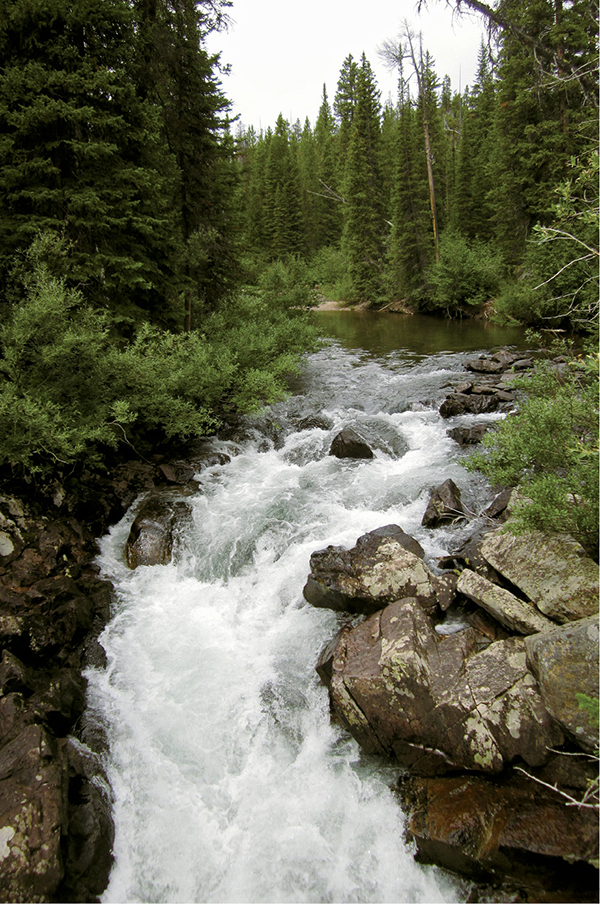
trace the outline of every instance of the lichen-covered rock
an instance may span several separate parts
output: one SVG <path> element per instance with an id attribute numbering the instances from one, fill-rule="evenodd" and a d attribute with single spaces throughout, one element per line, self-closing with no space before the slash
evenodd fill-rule
<path id="1" fill-rule="evenodd" d="M 422 519 L 422 525 L 426 527 L 434 527 L 466 517 L 461 498 L 461 491 L 450 477 L 431 492 L 428 504 Z"/>
<path id="2" fill-rule="evenodd" d="M 357 459 L 372 459 L 374 455 L 373 451 L 365 441 L 353 428 L 348 427 L 339 432 L 332 442 L 329 454 L 338 458 Z"/>
<path id="3" fill-rule="evenodd" d="M 599 671 L 599 625 L 597 617 L 588 617 L 528 638 L 526 642 L 528 661 L 538 680 L 543 702 L 554 719 L 562 726 L 566 733 L 585 749 L 592 752 L 599 746 L 598 727 L 593 725 L 586 711 L 579 706 L 577 694 L 584 694 L 592 698 L 598 696 Z"/>
<path id="4" fill-rule="evenodd" d="M 15 738 L 4 745 L 0 751 L 0 897 L 5 902 L 21 901 L 40 902 L 52 900 L 64 873 L 61 849 L 61 834 L 67 830 L 67 768 L 64 748 L 37 724 L 26 725 Z"/>
<path id="5" fill-rule="evenodd" d="M 391 604 L 361 624 L 344 630 L 339 637 L 333 660 L 330 690 L 333 705 L 356 739 L 367 751 L 394 755 L 401 763 L 419 773 L 434 774 L 461 768 L 497 772 L 517 756 L 531 765 L 540 765 L 548 759 L 548 748 L 563 741 L 563 735 L 543 706 L 534 676 L 527 668 L 524 640 L 516 637 L 497 641 L 480 650 L 481 633 L 472 628 L 448 636 L 437 635 L 431 621 L 416 599 L 406 599 Z"/>
<path id="6" fill-rule="evenodd" d="M 543 616 L 531 603 L 527 603 L 519 599 L 507 590 L 491 582 L 484 577 L 469 569 L 464 569 L 461 573 L 457 583 L 457 590 L 469 599 L 484 609 L 509 630 L 522 635 L 529 635 L 555 627 L 555 623 Z"/>
<path id="7" fill-rule="evenodd" d="M 513 773 L 503 779 L 491 781 L 485 777 L 471 775 L 436 777 L 406 776 L 398 788 L 408 813 L 408 830 L 416 842 L 419 861 L 428 863 L 432 862 L 480 881 L 511 883 L 522 895 L 496 900 L 563 901 L 597 901 L 597 882 L 598 834 L 597 814 L 565 805 L 558 795 L 521 775 Z"/>
<path id="8" fill-rule="evenodd" d="M 550 536 L 537 532 L 516 536 L 508 533 L 495 532 L 487 535 L 481 546 L 481 554 L 495 569 L 525 594 L 543 614 L 560 624 L 597 614 L 599 602 L 598 582 L 599 576 L 598 565 L 587 556 L 582 546 L 568 535 Z"/>
<path id="9" fill-rule="evenodd" d="M 312 554 L 310 562 L 311 572 L 303 591 L 305 599 L 313 605 L 356 614 L 370 614 L 395 600 L 408 596 L 417 597 L 425 608 L 436 608 L 438 595 L 446 601 L 453 591 L 447 581 L 434 575 L 422 560 L 423 551 L 417 542 L 396 525 L 389 525 L 360 537 L 355 547 L 349 550 L 332 546 Z"/>

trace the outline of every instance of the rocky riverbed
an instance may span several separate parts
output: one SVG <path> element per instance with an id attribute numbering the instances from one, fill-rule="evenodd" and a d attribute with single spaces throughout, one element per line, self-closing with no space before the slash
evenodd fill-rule
<path id="1" fill-rule="evenodd" d="M 597 882 L 597 809 L 577 806 L 598 770 L 593 753 L 596 735 L 574 695 L 597 693 L 597 568 L 571 540 L 534 537 L 521 541 L 499 531 L 510 495 L 504 493 L 473 525 L 473 540 L 434 565 L 424 563 L 419 543 L 389 524 L 359 539 L 354 549 L 334 548 L 314 552 L 305 594 L 310 603 L 346 612 L 346 625 L 321 657 L 318 670 L 330 690 L 333 711 L 366 750 L 400 766 L 399 788 L 419 857 L 495 886 L 487 900 L 592 900 Z M 120 464 L 109 477 L 84 473 L 76 484 L 65 476 L 39 494 L 16 494 L 9 485 L 0 499 L 0 628 L 2 635 L 0 718 L 0 887 L 5 901 L 94 901 L 104 892 L 112 862 L 111 795 L 102 768 L 104 730 L 85 713 L 85 670 L 89 665 L 102 666 L 104 651 L 96 640 L 111 612 L 112 587 L 97 576 L 95 540 L 141 496 L 146 496 L 126 545 L 129 566 L 168 562 L 187 513 L 185 494 L 196 486 L 194 478 L 210 460 L 201 445 L 183 459 Z M 501 353 L 471 361 L 465 379 L 448 388 L 448 415 L 511 409 L 515 397 L 506 372 L 530 367 L 529 360 Z M 431 526 L 469 518 L 453 481 L 446 481 L 432 497 L 425 516 Z M 331 444 L 333 456 L 372 457 L 367 437 L 349 432 Z M 479 441 L 483 429 L 452 437 L 461 444 Z"/>

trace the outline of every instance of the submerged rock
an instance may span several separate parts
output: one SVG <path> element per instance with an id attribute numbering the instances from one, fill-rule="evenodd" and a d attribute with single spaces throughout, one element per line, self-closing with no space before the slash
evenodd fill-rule
<path id="1" fill-rule="evenodd" d="M 371 448 L 357 432 L 353 428 L 347 427 L 337 434 L 332 443 L 330 449 L 329 454 L 338 458 L 361 459 L 372 459 L 374 454 Z"/>

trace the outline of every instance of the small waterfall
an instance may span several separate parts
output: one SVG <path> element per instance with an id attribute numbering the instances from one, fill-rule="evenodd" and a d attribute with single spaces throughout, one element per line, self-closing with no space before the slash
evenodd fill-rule
<path id="1" fill-rule="evenodd" d="M 89 670 L 89 703 L 106 724 L 110 745 L 109 776 L 113 790 L 116 827 L 115 862 L 105 902 L 425 902 L 457 900 L 460 891 L 442 872 L 417 865 L 403 837 L 404 818 L 392 791 L 399 771 L 363 754 L 353 740 L 330 720 L 327 692 L 313 670 L 320 651 L 339 628 L 339 615 L 309 606 L 302 598 L 311 552 L 331 543 L 352 546 L 361 533 L 395 522 L 418 539 L 430 558 L 441 555 L 467 530 L 459 525 L 432 532 L 419 526 L 431 487 L 451 476 L 461 488 L 467 508 L 478 510 L 493 496 L 483 479 L 462 469 L 460 448 L 449 439 L 437 409 L 447 382 L 462 372 L 463 355 L 439 354 L 424 360 L 401 353 L 375 357 L 333 345 L 311 356 L 291 398 L 260 417 L 246 420 L 238 434 L 215 444 L 232 459 L 202 471 L 199 491 L 191 500 L 193 516 L 171 565 L 127 569 L 122 551 L 134 514 L 133 510 L 102 541 L 100 565 L 117 589 L 118 605 L 101 639 L 109 658 L 106 670 Z M 342 461 L 327 455 L 332 438 L 345 425 L 353 425 L 371 443 L 376 455 L 372 461 Z"/>

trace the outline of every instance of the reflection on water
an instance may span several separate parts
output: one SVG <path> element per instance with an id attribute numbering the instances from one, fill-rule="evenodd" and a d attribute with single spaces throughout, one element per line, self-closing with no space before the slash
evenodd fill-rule
<path id="1" fill-rule="evenodd" d="M 514 346 L 518 348 L 526 348 L 524 329 L 518 326 L 503 326 L 479 320 L 448 320 L 420 315 L 407 315 L 394 313 L 366 311 L 316 311 L 315 316 L 318 324 L 325 334 L 334 338 L 347 348 L 360 348 L 374 354 L 384 354 L 404 348 L 420 357 L 445 351 L 452 352 L 491 349 L 497 346 Z"/>

